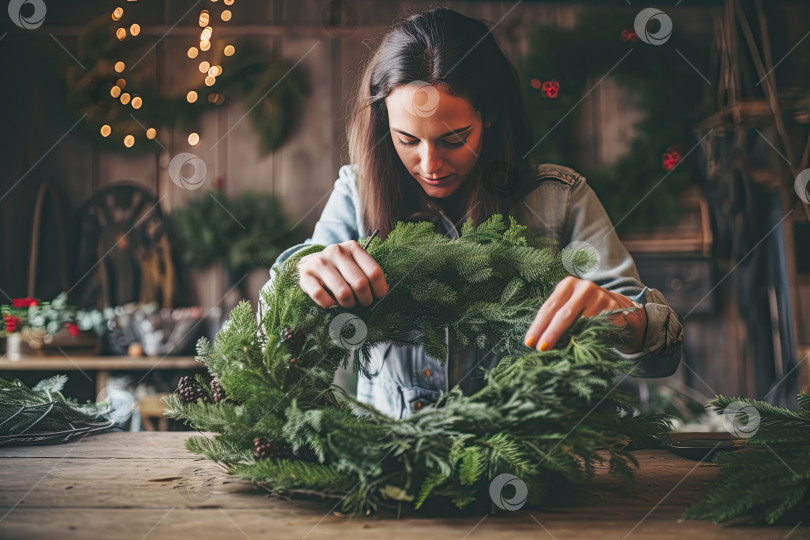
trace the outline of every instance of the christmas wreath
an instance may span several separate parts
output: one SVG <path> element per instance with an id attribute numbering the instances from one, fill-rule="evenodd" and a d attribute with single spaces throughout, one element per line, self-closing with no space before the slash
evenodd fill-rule
<path id="1" fill-rule="evenodd" d="M 463 507 L 475 502 L 505 508 L 508 502 L 523 505 L 520 491 L 505 503 L 490 494 L 493 479 L 506 473 L 515 476 L 527 485 L 526 504 L 545 502 L 560 482 L 582 480 L 593 474 L 597 462 L 608 461 L 611 471 L 630 475 L 635 461 L 626 449 L 627 441 L 668 430 L 668 421 L 660 416 L 634 416 L 634 399 L 614 384 L 615 377 L 632 371 L 611 346 L 627 335 L 608 319 L 611 312 L 577 320 L 553 349 L 541 352 L 524 347 L 522 337 L 544 300 L 567 274 L 565 263 L 588 265 L 593 254 L 586 250 L 556 249 L 550 241 L 536 238 L 511 217 L 509 227 L 499 214 L 477 227 L 469 219 L 456 240 L 437 233 L 433 223 L 399 223 L 384 241 L 373 237 L 365 249 L 381 266 L 392 289 L 369 307 L 321 309 L 299 288 L 296 264 L 301 257 L 325 249 L 317 244 L 300 250 L 277 272 L 272 290 L 263 292 L 267 313 L 259 322 L 248 302 L 239 303 L 213 342 L 199 340 L 197 359 L 206 365 L 214 379 L 185 379 L 176 393 L 165 398 L 168 415 L 203 431 L 217 432 L 215 437 L 193 436 L 186 441 L 187 448 L 225 465 L 228 471 L 281 495 L 311 495 L 337 499 L 346 514 L 368 514 L 382 507 L 410 504 L 417 509 L 431 497 Z M 394 419 L 359 401 L 333 382 L 336 369 L 352 360 L 354 368 L 367 373 L 370 348 L 381 343 L 424 347 L 435 359 L 447 356 L 441 326 L 448 325 L 452 342 L 505 353 L 497 367 L 486 373 L 486 387 L 471 395 L 463 395 L 457 386 L 407 419 Z"/>
<path id="2" fill-rule="evenodd" d="M 169 63 L 192 62 L 201 68 L 215 70 L 216 77 L 197 72 L 171 93 L 158 88 L 155 81 L 155 62 L 142 60 L 148 57 L 155 45 L 134 35 L 122 40 L 115 35 L 120 23 L 104 14 L 87 23 L 79 33 L 76 60 L 65 66 L 65 86 L 68 106 L 84 114 L 81 131 L 102 149 L 130 153 L 159 151 L 162 147 L 157 129 L 165 128 L 189 131 L 197 129 L 200 115 L 231 102 L 244 101 L 247 116 L 258 135 L 261 154 L 267 154 L 278 148 L 294 130 L 310 87 L 304 72 L 289 62 L 274 57 L 260 47 L 248 42 L 233 43 L 233 39 L 218 39 L 210 42 L 205 52 L 191 46 L 193 52 L 178 58 L 167 59 Z M 135 6 L 127 6 L 127 13 L 136 10 Z M 126 137 L 133 137 L 128 145 Z"/>

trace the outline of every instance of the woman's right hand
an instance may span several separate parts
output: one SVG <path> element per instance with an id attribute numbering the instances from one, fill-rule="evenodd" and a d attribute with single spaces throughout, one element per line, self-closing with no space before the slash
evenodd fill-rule
<path id="1" fill-rule="evenodd" d="M 337 244 L 329 245 L 322 251 L 304 256 L 299 260 L 298 265 L 301 289 L 323 308 L 333 307 L 336 303 L 345 308 L 353 308 L 357 300 L 363 306 L 369 306 L 374 300 L 383 296 L 389 291 L 383 271 L 379 265 L 360 245 L 357 241 L 352 240 Z"/>

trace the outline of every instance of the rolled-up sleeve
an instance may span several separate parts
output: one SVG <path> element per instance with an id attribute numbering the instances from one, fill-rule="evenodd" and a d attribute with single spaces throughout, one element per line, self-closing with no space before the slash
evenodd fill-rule
<path id="1" fill-rule="evenodd" d="M 587 279 L 608 290 L 622 294 L 643 305 L 646 313 L 647 324 L 641 352 L 629 354 L 616 350 L 619 355 L 636 363 L 641 377 L 665 377 L 675 372 L 682 358 L 684 337 L 682 326 L 677 316 L 660 291 L 647 287 L 642 284 L 634 261 L 621 242 L 607 213 L 591 187 L 582 178 L 570 188 L 565 221 L 560 247 L 574 243 L 573 248 L 588 247 L 575 242 L 585 242 L 598 252 L 599 263 L 596 269 L 583 275 L 583 279 Z"/>
<path id="2" fill-rule="evenodd" d="M 257 318 L 261 322 L 266 308 L 264 294 L 271 289 L 277 273 L 285 262 L 296 253 L 307 246 L 315 244 L 324 246 L 361 238 L 364 234 L 362 223 L 356 175 L 356 169 L 354 165 L 345 165 L 340 168 L 338 177 L 335 183 L 322 213 L 314 228 L 312 236 L 301 243 L 288 248 L 281 253 L 269 270 L 270 277 L 261 290 L 259 297 Z"/>

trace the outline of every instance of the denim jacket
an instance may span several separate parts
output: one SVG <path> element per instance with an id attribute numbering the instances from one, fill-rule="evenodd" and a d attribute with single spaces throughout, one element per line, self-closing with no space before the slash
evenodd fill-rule
<path id="1" fill-rule="evenodd" d="M 643 305 L 648 319 L 641 352 L 630 354 L 615 351 L 622 357 L 635 362 L 643 377 L 662 377 L 672 374 L 680 363 L 683 346 L 683 329 L 676 315 L 661 293 L 642 284 L 633 260 L 620 241 L 604 208 L 583 176 L 568 168 L 551 164 L 538 166 L 535 186 L 520 202 L 513 205 L 509 213 L 536 235 L 556 239 L 559 249 L 576 241 L 588 243 L 598 251 L 599 266 L 584 277 L 608 290 L 622 294 Z M 383 344 L 373 347 L 371 353 L 370 377 L 359 376 L 357 398 L 396 419 L 407 417 L 438 398 L 440 393 L 458 385 L 466 395 L 482 387 L 484 370 L 493 368 L 501 358 L 492 352 L 450 345 L 445 333 L 448 355 L 443 365 L 425 353 L 423 346 L 411 347 Z M 368 237 L 369 231 L 364 230 L 355 165 L 343 165 L 339 171 L 339 176 L 311 238 L 282 252 L 270 270 L 271 277 L 262 290 L 271 286 L 276 270 L 297 251 L 310 244 L 328 245 Z M 458 229 L 446 215 L 442 214 L 437 230 L 450 237 L 459 237 Z M 261 319 L 265 307 L 260 298 L 258 315 Z"/>

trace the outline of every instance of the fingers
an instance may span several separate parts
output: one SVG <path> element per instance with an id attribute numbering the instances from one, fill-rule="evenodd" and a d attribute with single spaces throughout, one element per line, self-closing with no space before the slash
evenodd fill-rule
<path id="1" fill-rule="evenodd" d="M 336 303 L 345 308 L 353 308 L 358 302 L 364 306 L 372 305 L 375 297 L 382 297 L 388 290 L 382 270 L 373 258 L 355 241 L 329 245 L 321 252 L 303 257 L 299 263 L 300 284 L 303 290 L 320 306 L 326 308 L 332 307 Z"/>
<path id="2" fill-rule="evenodd" d="M 302 272 L 300 275 L 300 285 L 303 291 L 315 301 L 320 306 L 323 308 L 328 308 L 336 304 L 335 300 L 326 289 L 322 281 L 316 277 Z"/>
<path id="3" fill-rule="evenodd" d="M 383 296 L 388 292 L 389 288 L 382 269 L 375 259 L 370 255 L 356 242 L 352 242 L 351 247 L 354 259 L 371 286 L 372 292 L 374 298 L 379 298 Z"/>
<path id="4" fill-rule="evenodd" d="M 352 308 L 356 304 L 354 292 L 351 285 L 340 270 L 341 266 L 335 266 L 328 261 L 319 267 L 318 276 L 326 288 L 337 301 L 339 305 L 345 308 Z M 350 277 L 349 280 L 354 281 Z"/>
<path id="5" fill-rule="evenodd" d="M 602 289 L 591 282 L 569 276 L 559 283 L 552 294 L 538 312 L 526 335 L 525 343 L 527 347 L 534 348 L 543 351 L 553 348 L 562 335 L 578 317 L 588 310 L 590 305 L 600 303 L 598 289 Z"/>
<path id="6" fill-rule="evenodd" d="M 589 281 L 569 276 L 559 283 L 552 294 L 540 309 L 526 335 L 525 346 L 543 351 L 554 347 L 560 338 L 579 316 L 595 316 L 604 312 L 632 306 L 632 301 L 624 296 L 607 290 Z M 633 346 L 634 351 L 640 348 L 639 337 L 643 337 L 646 326 L 646 317 L 641 309 L 634 312 L 625 314 L 617 313 L 610 316 L 611 321 L 621 328 L 629 327 L 635 339 Z"/>

